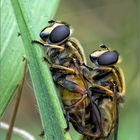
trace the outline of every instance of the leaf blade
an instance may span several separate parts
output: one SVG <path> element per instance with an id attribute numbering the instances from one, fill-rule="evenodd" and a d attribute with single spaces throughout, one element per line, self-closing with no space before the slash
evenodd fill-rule
<path id="1" fill-rule="evenodd" d="M 65 122 L 62 111 L 61 107 L 58 101 L 58 98 L 55 91 L 50 73 L 47 66 L 45 62 L 42 62 L 42 56 L 43 56 L 42 52 L 39 47 L 35 45 L 36 46 L 32 47 L 31 40 L 38 36 L 38 31 L 43 24 L 47 24 L 46 23 L 41 21 L 39 26 L 37 26 L 37 30 L 32 27 L 36 24 L 33 22 L 37 21 L 37 18 L 33 20 L 31 19 L 32 15 L 31 11 L 29 10 L 30 6 L 29 1 L 25 0 L 17 1 L 19 0 L 11 0 L 12 5 L 16 16 L 17 21 L 20 31 L 23 42 L 24 47 L 26 56 L 28 63 L 29 69 L 35 90 L 35 93 L 36 97 L 39 107 L 41 113 L 41 117 L 42 123 L 44 127 L 47 132 L 46 134 L 46 138 L 50 140 L 55 136 L 57 136 L 56 139 L 64 139 L 63 129 L 65 126 Z M 56 6 L 54 7 L 52 3 L 52 7 L 51 6 L 50 11 L 52 10 L 56 11 Z M 49 15 L 49 17 L 45 18 L 48 20 L 54 13 L 54 12 L 50 12 Z M 58 4 L 58 0 L 53 0 L 56 5 Z M 46 87 L 47 83 L 50 86 Z M 24 54 L 24 49 L 22 53 Z M 53 91 L 53 94 L 49 94 L 52 93 Z M 22 59 L 21 55 L 20 56 Z M 47 92 L 48 94 L 45 93 Z"/>
<path id="2" fill-rule="evenodd" d="M 42 54 L 39 48 L 32 48 L 31 41 L 34 37 L 32 30 L 32 22 L 28 16 L 29 14 L 30 13 L 27 8 L 26 10 L 27 5 L 26 3 L 22 3 L 23 1 L 12 0 L 12 5 L 16 16 L 17 22 L 21 32 L 26 55 L 30 73 L 31 74 L 31 78 L 34 86 L 36 98 L 38 103 L 43 127 L 47 133 L 45 133 L 46 139 L 53 140 L 55 135 L 57 135 L 56 139 L 64 139 L 63 131 L 58 122 L 58 118 L 53 117 L 56 115 L 54 111 L 55 109 L 51 101 L 51 99 L 49 93 L 53 94 L 55 90 L 54 89 L 53 83 L 48 69 L 47 67 L 48 66 L 42 63 L 41 60 Z M 45 81 L 44 77 L 47 76 L 49 80 L 49 81 L 45 82 Z M 60 111 L 61 111 L 61 109 L 57 109 Z M 49 85 L 51 85 L 51 89 Z M 48 82 L 50 83 L 48 84 L 47 82 Z M 48 92 L 47 93 L 47 94 L 44 93 Z M 57 96 L 54 97 L 57 98 Z M 47 107 L 47 111 L 46 109 Z"/>

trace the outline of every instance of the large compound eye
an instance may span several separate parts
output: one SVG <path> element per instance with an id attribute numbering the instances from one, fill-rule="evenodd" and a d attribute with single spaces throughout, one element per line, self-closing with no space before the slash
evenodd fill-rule
<path id="1" fill-rule="evenodd" d="M 70 30 L 68 26 L 62 25 L 60 25 L 58 26 L 52 30 L 52 31 L 49 37 L 50 42 L 54 43 L 58 43 L 63 41 L 68 38 L 70 34 Z"/>
<path id="2" fill-rule="evenodd" d="M 48 39 L 49 35 L 49 33 L 44 30 L 45 31 L 41 31 L 40 34 L 41 39 L 45 41 Z"/>
<path id="3" fill-rule="evenodd" d="M 118 52 L 116 51 L 108 51 L 110 52 L 106 52 L 102 54 L 102 55 L 98 57 L 98 61 L 97 59 L 99 65 L 111 65 L 117 63 L 119 56 Z"/>

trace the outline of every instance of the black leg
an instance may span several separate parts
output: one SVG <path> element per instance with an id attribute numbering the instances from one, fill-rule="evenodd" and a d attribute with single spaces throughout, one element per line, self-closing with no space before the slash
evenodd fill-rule
<path id="1" fill-rule="evenodd" d="M 70 109 L 79 105 L 87 96 L 87 91 L 79 85 L 71 81 L 69 81 L 64 78 L 65 79 L 62 79 L 56 80 L 57 85 L 58 84 L 69 91 L 70 91 L 76 94 L 79 93 L 82 95 L 79 99 L 76 99 L 78 100 L 74 103 L 68 106 L 66 104 L 65 108 L 69 110 Z"/>
<path id="2" fill-rule="evenodd" d="M 98 81 L 96 80 L 100 80 L 104 78 L 112 73 L 111 71 L 107 72 L 109 71 L 103 71 L 105 72 L 101 72 L 97 74 L 94 76 L 93 75 L 93 80 Z"/>
<path id="3" fill-rule="evenodd" d="M 84 127 L 81 125 L 76 121 L 72 118 L 70 116 L 70 121 L 75 129 L 80 133 L 83 134 L 84 130 Z"/>
<path id="4" fill-rule="evenodd" d="M 92 100 L 92 96 L 91 96 L 87 81 L 85 80 L 83 76 L 82 71 L 80 68 L 80 66 L 78 66 L 76 59 L 73 59 L 73 61 L 76 67 L 83 82 L 87 91 L 87 95 L 90 101 L 92 110 L 91 109 L 91 114 L 94 121 L 95 119 L 96 125 L 100 131 L 100 132 L 102 136 L 103 132 L 101 120 L 101 115 L 99 109 L 96 105 Z"/>
<path id="5" fill-rule="evenodd" d="M 69 112 L 67 110 L 65 115 L 67 127 L 65 129 L 66 132 L 70 130 L 70 124 L 69 126 L 70 119 Z"/>
<path id="6" fill-rule="evenodd" d="M 117 97 L 117 93 L 116 86 L 114 83 L 113 87 L 114 91 L 114 117 L 115 115 L 114 120 L 114 140 L 117 140 L 118 136 L 118 124 L 119 126 L 118 122 L 119 124 L 119 119 L 118 108 Z"/>
<path id="7" fill-rule="evenodd" d="M 65 79 L 61 79 L 57 81 L 58 84 L 62 86 L 66 89 L 70 91 L 74 92 L 78 93 L 76 92 L 83 94 L 83 95 L 87 94 L 87 91 L 83 88 L 77 84 L 71 81 L 69 81 Z"/>
<path id="8" fill-rule="evenodd" d="M 44 46 L 44 45 L 41 41 L 33 40 L 31 41 L 32 45 L 33 43 L 38 44 Z"/>

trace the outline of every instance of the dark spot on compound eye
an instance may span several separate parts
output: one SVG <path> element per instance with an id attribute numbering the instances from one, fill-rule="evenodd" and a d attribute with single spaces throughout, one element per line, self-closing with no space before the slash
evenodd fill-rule
<path id="1" fill-rule="evenodd" d="M 95 63 L 96 59 L 97 61 L 98 56 L 94 54 L 98 51 L 96 50 L 92 52 L 89 56 L 89 57 L 91 61 L 91 62 Z"/>
<path id="2" fill-rule="evenodd" d="M 54 43 L 58 43 L 62 42 L 68 38 L 70 34 L 70 30 L 68 26 L 63 25 L 59 25 L 61 26 L 58 26 L 52 30 L 52 31 L 49 37 L 50 41 L 50 42 Z"/>
<path id="3" fill-rule="evenodd" d="M 102 55 L 98 57 L 98 61 L 97 59 L 99 65 L 111 65 L 117 63 L 119 56 L 118 52 L 116 51 L 108 51 L 110 52 L 106 52 L 102 54 Z"/>
<path id="4" fill-rule="evenodd" d="M 97 59 L 97 57 L 90 55 L 89 56 L 89 57 L 92 63 L 93 62 L 94 63 Z"/>
<path id="5" fill-rule="evenodd" d="M 45 31 L 41 31 L 40 34 L 41 39 L 45 41 L 48 39 L 49 35 L 49 33 Z"/>

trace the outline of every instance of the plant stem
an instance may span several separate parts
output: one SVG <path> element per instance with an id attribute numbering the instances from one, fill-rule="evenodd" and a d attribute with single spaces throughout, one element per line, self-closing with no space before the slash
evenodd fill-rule
<path id="1" fill-rule="evenodd" d="M 12 133 L 14 125 L 16 118 L 19 105 L 21 97 L 23 87 L 25 79 L 25 77 L 27 66 L 27 61 L 25 58 L 25 65 L 21 80 L 18 88 L 17 94 L 16 101 L 12 115 L 10 122 L 10 123 L 9 127 L 7 131 L 6 140 L 11 140 Z"/>

